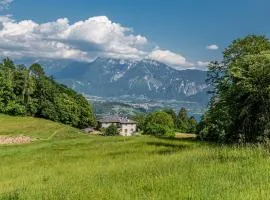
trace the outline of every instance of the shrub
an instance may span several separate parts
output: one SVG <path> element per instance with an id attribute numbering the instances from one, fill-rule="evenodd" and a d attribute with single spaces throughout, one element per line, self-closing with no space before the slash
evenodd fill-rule
<path id="1" fill-rule="evenodd" d="M 106 136 L 112 136 L 119 135 L 119 131 L 117 127 L 115 125 L 111 124 L 110 126 L 105 129 L 104 134 Z"/>

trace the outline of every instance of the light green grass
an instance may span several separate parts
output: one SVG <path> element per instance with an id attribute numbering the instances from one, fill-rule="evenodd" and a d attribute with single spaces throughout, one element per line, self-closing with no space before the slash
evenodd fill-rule
<path id="1" fill-rule="evenodd" d="M 110 200 L 159 199 L 204 199 L 208 200 L 215 199 L 270 199 L 270 156 L 264 148 L 250 147 L 219 147 L 194 141 L 161 139 L 143 136 L 130 138 L 118 137 L 82 136 L 74 137 L 74 134 L 78 134 L 77 130 L 47 121 L 28 118 L 16 118 L 15 126 L 9 125 L 13 129 L 5 132 L 5 125 L 13 123 L 11 117 L 0 116 L 0 134 L 18 134 L 17 129 L 22 133 L 40 138 L 48 138 L 56 130 L 60 129 L 61 140 L 57 135 L 48 140 L 37 141 L 32 144 L 12 146 L 0 146 L 0 199 L 40 199 L 57 200 L 66 199 L 75 200 L 79 199 L 94 200 L 106 199 Z M 41 128 L 36 128 L 34 124 L 38 124 Z"/>
<path id="2" fill-rule="evenodd" d="M 83 134 L 79 131 L 80 130 L 74 128 L 47 120 L 29 117 L 13 117 L 0 114 L 0 135 L 11 136 L 23 135 L 32 137 L 33 139 L 48 140 L 54 138 L 72 138 L 77 137 Z"/>

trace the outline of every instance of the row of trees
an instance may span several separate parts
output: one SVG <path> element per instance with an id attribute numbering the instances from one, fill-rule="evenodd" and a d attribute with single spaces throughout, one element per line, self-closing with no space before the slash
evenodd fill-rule
<path id="1" fill-rule="evenodd" d="M 75 127 L 82 128 L 89 126 L 89 125 L 94 126 L 96 122 L 92 109 L 88 102 L 83 96 L 78 94 L 65 86 L 57 83 L 51 78 L 46 76 L 42 67 L 37 63 L 32 65 L 28 68 L 22 65 L 16 66 L 13 61 L 7 58 L 0 64 L 0 113 L 3 113 L 11 115 L 25 115 L 49 119 L 55 121 L 70 125 Z"/>
<path id="2" fill-rule="evenodd" d="M 194 133 L 196 132 L 197 122 L 194 117 L 188 117 L 188 114 L 185 108 L 181 108 L 181 109 L 178 114 L 178 115 L 171 109 L 166 109 L 162 111 L 158 111 L 147 114 L 149 115 L 144 115 L 142 114 L 138 115 L 133 119 L 138 122 L 137 126 L 139 130 L 143 131 L 143 134 L 159 136 L 174 136 L 176 131 L 184 133 Z"/>
<path id="3" fill-rule="evenodd" d="M 242 39 L 237 39 L 224 51 L 223 60 L 220 62 L 212 62 L 209 66 L 209 71 L 208 80 L 211 85 L 213 90 L 211 91 L 212 97 L 208 110 L 203 117 L 198 129 L 198 132 L 202 139 L 207 140 L 223 142 L 241 142 L 246 143 L 255 142 L 259 142 L 270 138 L 270 42 L 268 38 L 261 36 L 250 35 Z"/>

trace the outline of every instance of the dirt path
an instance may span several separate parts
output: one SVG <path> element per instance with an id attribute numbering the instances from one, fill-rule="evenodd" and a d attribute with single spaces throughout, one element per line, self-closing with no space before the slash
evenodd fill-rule
<path id="1" fill-rule="evenodd" d="M 29 137 L 23 136 L 0 136 L 0 145 L 3 144 L 25 144 L 33 142 L 31 141 L 33 140 Z"/>

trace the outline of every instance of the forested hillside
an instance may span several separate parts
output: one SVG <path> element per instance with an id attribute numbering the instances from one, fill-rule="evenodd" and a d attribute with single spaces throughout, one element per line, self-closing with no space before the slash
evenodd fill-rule
<path id="1" fill-rule="evenodd" d="M 95 125 L 95 118 L 91 107 L 86 99 L 81 95 L 63 85 L 58 84 L 51 78 L 46 76 L 42 68 L 39 64 L 34 64 L 29 67 L 21 65 L 16 66 L 13 61 L 7 58 L 0 64 L 0 113 L 12 115 L 25 115 L 48 119 L 70 125 L 75 127 L 82 128 L 86 127 L 90 125 Z"/>

